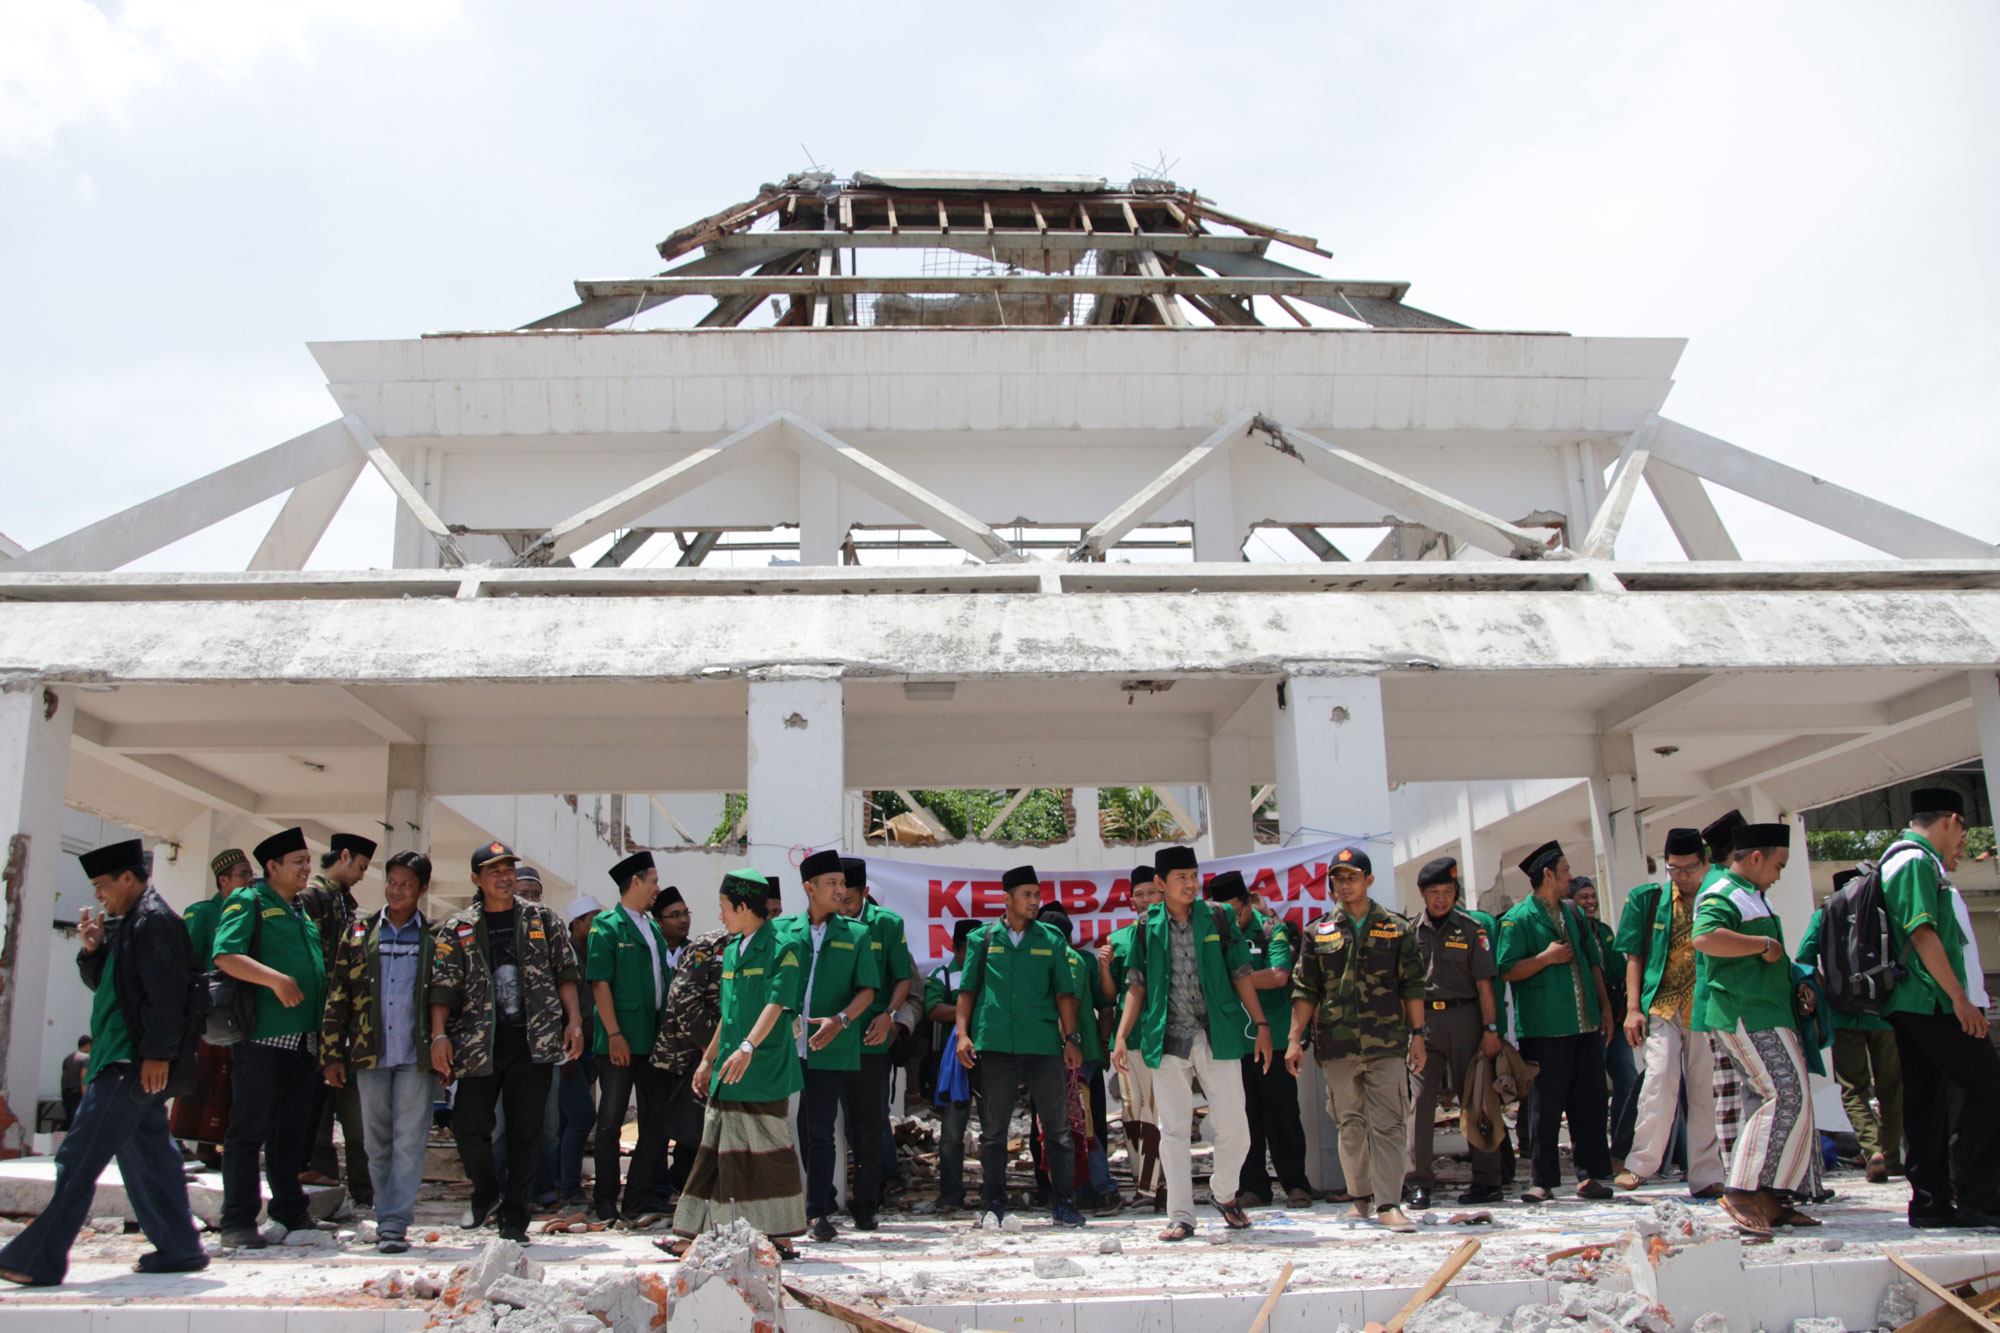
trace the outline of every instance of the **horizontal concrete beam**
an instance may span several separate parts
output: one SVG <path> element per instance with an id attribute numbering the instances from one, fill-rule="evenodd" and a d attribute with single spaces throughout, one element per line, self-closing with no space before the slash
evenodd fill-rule
<path id="1" fill-rule="evenodd" d="M 824 664 L 857 678 L 910 674 L 944 678 L 1269 675 L 1291 670 L 1668 671 L 1846 668 L 1971 670 L 2000 660 L 2000 591 L 1591 595 L 1482 593 L 1354 593 L 1331 598 L 1272 593 L 876 596 L 862 611 L 844 598 L 779 595 L 760 598 L 522 597 L 293 602 L 0 602 L 0 669 L 65 679 L 380 684 L 431 682 L 669 681 L 739 677 L 793 664 Z"/>

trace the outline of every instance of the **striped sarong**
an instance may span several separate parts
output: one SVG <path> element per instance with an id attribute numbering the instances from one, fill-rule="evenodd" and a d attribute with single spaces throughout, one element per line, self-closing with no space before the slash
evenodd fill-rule
<path id="1" fill-rule="evenodd" d="M 739 1216 L 768 1238 L 785 1238 L 803 1234 L 807 1228 L 799 1162 L 788 1118 L 788 1101 L 738 1101 L 711 1099 L 703 1124 L 700 1145 L 675 1212 L 673 1227 L 675 1234 L 689 1239 Z"/>
<path id="2" fill-rule="evenodd" d="M 1819 1144 L 1808 1088 L 1803 1049 L 1795 1027 L 1746 1032 L 1740 1024 L 1735 1032 L 1713 1034 L 1728 1052 L 1739 1079 L 1760 1103 L 1742 1122 L 1728 1160 L 1727 1188 L 1739 1191 L 1765 1191 L 1784 1197 L 1807 1197 Z"/>

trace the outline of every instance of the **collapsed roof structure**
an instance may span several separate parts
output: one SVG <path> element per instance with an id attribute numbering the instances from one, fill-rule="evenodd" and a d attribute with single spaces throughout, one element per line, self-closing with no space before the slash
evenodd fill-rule
<path id="1" fill-rule="evenodd" d="M 1406 304 L 1407 283 L 1330 278 L 1270 256 L 1325 258 L 1316 240 L 1234 216 L 1169 181 L 886 172 L 795 175 L 662 241 L 664 274 L 578 282 L 577 304 L 517 329 L 313 345 L 337 414 L 295 438 L 0 563 L 0 831 L 9 833 L 3 1094 L 14 1107 L 41 1065 L 47 950 L 22 947 L 55 913 L 65 803 L 141 829 L 171 846 L 163 881 L 186 901 L 211 851 L 279 826 L 384 828 L 384 852 L 428 845 L 448 878 L 475 838 L 534 836 L 523 804 L 588 793 L 746 792 L 749 858 L 777 870 L 797 848 L 857 842 L 848 797 L 861 789 L 1192 783 L 1210 792 L 1203 846 L 1218 856 L 1250 850 L 1254 791 L 1276 784 L 1280 836 L 1365 835 L 1410 861 L 1455 844 L 1474 889 L 1497 883 L 1548 784 L 1583 792 L 1578 814 L 1615 908 L 1662 829 L 1736 804 L 1761 821 L 1979 756 L 2000 761 L 2000 555 L 1990 543 L 1759 455 L 1666 415 L 1680 340 L 1474 330 Z M 1719 485 L 1869 544 L 1880 560 L 1746 561 L 1709 496 Z M 372 468 L 399 503 L 390 569 L 305 570 L 356 481 Z M 172 542 L 282 495 L 284 504 L 239 573 L 126 571 Z M 1621 561 L 1619 534 L 1642 486 L 1666 514 L 1686 561 Z M 703 303 L 679 328 L 634 323 L 682 296 Z M 1802 842 L 1779 896 L 1796 913 L 1806 895 Z M 1246 561 L 1253 538 L 1291 559 Z"/>

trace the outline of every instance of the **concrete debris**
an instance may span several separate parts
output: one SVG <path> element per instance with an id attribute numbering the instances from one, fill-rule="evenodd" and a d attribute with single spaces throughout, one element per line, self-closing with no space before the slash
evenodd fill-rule
<path id="1" fill-rule="evenodd" d="M 1897 1280 L 1887 1287 L 1878 1305 L 1876 1323 L 1879 1328 L 1898 1329 L 1916 1318 L 1919 1312 L 1919 1290 L 1914 1283 L 1904 1280 Z"/>
<path id="2" fill-rule="evenodd" d="M 1019 1233 L 1023 1231 L 1024 1223 L 1018 1214 L 1009 1213 L 1002 1220 L 1002 1230 L 1012 1233 Z"/>
<path id="3" fill-rule="evenodd" d="M 272 1220 L 267 1220 L 259 1229 L 259 1233 L 269 1245 L 283 1245 L 289 1230 L 282 1223 Z"/>
<path id="4" fill-rule="evenodd" d="M 1793 1320 L 1790 1333 L 1846 1333 L 1844 1321 L 1836 1317 L 1816 1317 Z"/>
<path id="5" fill-rule="evenodd" d="M 0 1239 L 8 1239 L 18 1235 L 25 1229 L 25 1224 L 11 1219 L 0 1219 Z"/>
<path id="6" fill-rule="evenodd" d="M 593 1315 L 582 1312 L 563 1314 L 557 1322 L 558 1333 L 603 1333 L 605 1326 Z"/>
<path id="7" fill-rule="evenodd" d="M 1043 1256 L 1035 1258 L 1032 1262 L 1032 1271 L 1037 1278 L 1052 1279 L 1083 1276 L 1085 1271 L 1081 1265 L 1066 1256 Z"/>
<path id="8" fill-rule="evenodd" d="M 91 1231 L 103 1235 L 122 1235 L 125 1229 L 125 1219 L 119 1215 L 105 1215 L 89 1219 L 88 1225 Z"/>
<path id="9" fill-rule="evenodd" d="M 456 1289 L 454 1304 L 463 1304 L 484 1298 L 492 1284 L 504 1275 L 526 1276 L 523 1267 L 526 1257 L 521 1245 L 508 1240 L 496 1239 L 486 1243 L 472 1260 L 454 1270 L 452 1286 Z"/>
<path id="10" fill-rule="evenodd" d="M 1107 1237 L 1099 1242 L 1098 1249 L 1098 1254 L 1110 1255 L 1123 1254 L 1122 1241 L 1116 1237 Z"/>
<path id="11" fill-rule="evenodd" d="M 1825 1252 L 1838 1252 L 1844 1248 L 1845 1242 L 1839 1238 L 1827 1238 L 1819 1241 L 1819 1248 Z"/>
<path id="12" fill-rule="evenodd" d="M 772 1333 L 779 1327 L 782 1291 L 778 1256 L 770 1243 L 746 1221 L 738 1217 L 696 1239 L 668 1282 L 665 1312 L 670 1320 L 686 1305 L 691 1318 L 696 1307 L 706 1312 L 695 1321 L 695 1327 L 708 1329 L 711 1320 Z"/>
<path id="13" fill-rule="evenodd" d="M 522 1309 L 549 1310 L 566 1299 L 559 1289 L 507 1273 L 495 1279 L 486 1290 L 484 1299 L 492 1304 Z"/>
<path id="14" fill-rule="evenodd" d="M 668 1291 L 667 1283 L 654 1273 L 638 1275 L 628 1272 L 619 1272 L 599 1279 L 581 1301 L 582 1308 L 616 1333 L 649 1333 L 664 1325 L 667 1317 Z"/>
<path id="15" fill-rule="evenodd" d="M 494 1333 L 496 1320 L 491 1309 L 483 1305 L 437 1325 L 427 1333 Z"/>
<path id="16" fill-rule="evenodd" d="M 364 1220 L 356 1227 L 354 1238 L 364 1244 L 373 1244 L 378 1240 L 379 1232 L 378 1224 L 373 1220 Z"/>
<path id="17" fill-rule="evenodd" d="M 1444 1293 L 1421 1306 L 1403 1325 L 1403 1333 L 1501 1333 L 1503 1322 L 1499 1317 L 1475 1311 L 1465 1306 L 1455 1297 Z"/>
<path id="18" fill-rule="evenodd" d="M 409 1287 L 400 1269 L 392 1269 L 363 1283 L 362 1289 L 364 1293 L 387 1299 L 399 1299 L 409 1293 Z"/>
<path id="19" fill-rule="evenodd" d="M 316 1228 L 303 1228 L 290 1231 L 284 1236 L 283 1245 L 290 1248 L 318 1249 L 335 1247 L 336 1242 L 333 1236 Z"/>
<path id="20" fill-rule="evenodd" d="M 410 1292 L 413 1297 L 420 1300 L 436 1299 L 441 1294 L 442 1289 L 437 1282 L 427 1275 L 420 1275 L 411 1281 Z"/>
<path id="21" fill-rule="evenodd" d="M 1690 1327 L 1687 1333 L 1729 1333 L 1729 1326 L 1727 1316 L 1720 1312 L 1711 1311 L 1698 1318 Z"/>

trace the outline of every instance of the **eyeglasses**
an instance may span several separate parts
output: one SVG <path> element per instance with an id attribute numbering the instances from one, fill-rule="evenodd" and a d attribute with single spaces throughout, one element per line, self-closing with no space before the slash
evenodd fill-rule
<path id="1" fill-rule="evenodd" d="M 1345 882 L 1352 883 L 1359 882 L 1366 877 L 1361 872 L 1351 868 L 1342 868 L 1331 872 L 1329 878 L 1336 882 Z"/>

